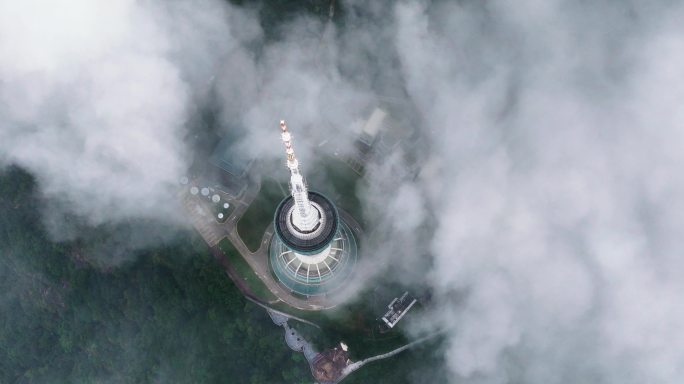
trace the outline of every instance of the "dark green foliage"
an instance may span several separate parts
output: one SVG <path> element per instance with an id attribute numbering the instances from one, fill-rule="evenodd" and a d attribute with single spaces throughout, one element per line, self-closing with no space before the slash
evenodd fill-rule
<path id="1" fill-rule="evenodd" d="M 277 300 L 276 296 L 270 291 L 262 281 L 254 272 L 254 271 L 234 247 L 230 241 L 225 237 L 219 244 L 219 248 L 227 258 L 229 262 L 244 285 L 256 298 L 262 302 L 269 303 Z"/>
<path id="2" fill-rule="evenodd" d="M 246 246 L 252 251 L 256 251 L 259 247 L 265 231 L 269 225 L 272 225 L 275 211 L 278 205 L 287 195 L 287 185 L 281 185 L 273 179 L 265 178 L 262 182 L 258 195 L 238 222 L 238 231 Z"/>
<path id="3" fill-rule="evenodd" d="M 453 377 L 448 376 L 442 368 L 442 364 L 441 357 L 438 357 L 439 353 L 435 350 L 439 344 L 439 340 L 435 340 L 405 351 L 391 358 L 374 362 L 367 364 L 362 368 L 356 371 L 341 383 L 348 384 L 385 383 L 400 384 L 425 384 L 448 383 L 453 381 Z"/>
<path id="4" fill-rule="evenodd" d="M 331 0 L 268 0 L 264 1 L 242 1 L 243 5 L 256 4 L 260 7 L 259 18 L 265 34 L 268 39 L 276 39 L 283 35 L 283 25 L 303 16 L 306 16 L 316 21 L 321 22 L 328 20 L 331 2 Z M 334 0 L 333 3 L 338 3 L 340 0 Z M 299 23 L 305 23 L 302 19 Z M 335 4 L 338 8 L 340 4 Z"/>
<path id="5" fill-rule="evenodd" d="M 146 251 L 130 262 L 115 268 L 98 268 L 88 252 L 96 248 L 83 243 L 53 243 L 41 227 L 34 182 L 25 172 L 15 169 L 0 175 L 0 369 L 0 383 L 48 382 L 53 383 L 130 382 L 221 383 L 311 383 L 311 376 L 303 356 L 288 349 L 283 340 L 282 329 L 275 326 L 261 308 L 245 300 L 199 238 L 187 235 L 161 248 Z M 396 332 L 379 341 L 371 331 L 375 309 L 357 304 L 327 313 L 295 313 L 319 323 L 324 330 L 290 322 L 323 350 L 343 340 L 350 345 L 353 359 L 360 359 L 389 351 L 407 340 Z M 391 359 L 368 365 L 344 380 L 349 383 L 386 382 L 400 383 L 445 382 L 438 371 L 422 372 L 415 367 L 435 365 L 439 359 L 425 350 L 405 352 Z M 109 235 L 105 232 L 91 239 L 102 239 Z M 438 381 L 421 381 L 429 377 Z"/>
<path id="6" fill-rule="evenodd" d="M 273 324 L 261 308 L 245 300 L 203 244 L 189 235 L 161 248 L 142 252 L 133 262 L 104 271 L 91 265 L 88 244 L 52 243 L 40 226 L 33 179 L 20 170 L 14 169 L 0 176 L 0 379 L 2 383 L 29 382 L 72 383 L 76 382 L 273 383 L 310 381 L 310 374 L 305 362 L 295 360 L 283 341 L 282 331 Z"/>
<path id="7" fill-rule="evenodd" d="M 361 209 L 361 204 L 356 194 L 357 185 L 362 181 L 361 176 L 354 171 L 350 166 L 340 159 L 335 157 L 320 154 L 316 163 L 317 167 L 312 167 L 307 176 L 307 180 L 314 190 L 321 192 L 334 201 L 338 209 L 344 210 L 357 220 L 360 224 L 364 221 Z"/>

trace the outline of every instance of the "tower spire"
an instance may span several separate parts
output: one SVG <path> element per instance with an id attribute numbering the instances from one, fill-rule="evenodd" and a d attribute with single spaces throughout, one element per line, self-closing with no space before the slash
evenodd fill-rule
<path id="1" fill-rule="evenodd" d="M 285 149 L 287 166 L 290 172 L 290 185 L 291 195 L 283 199 L 275 212 L 273 226 L 274 232 L 269 249 L 269 262 L 273 273 L 284 288 L 300 295 L 311 296 L 324 295 L 341 287 L 353 270 L 357 257 L 357 245 L 350 227 L 341 219 L 333 202 L 322 194 L 315 191 L 309 191 L 299 168 L 299 164 L 293 148 L 291 135 L 284 121 L 280 120 L 281 136 Z M 317 304 L 312 304 L 310 308 L 323 309 Z"/>
<path id="2" fill-rule="evenodd" d="M 299 170 L 299 165 L 292 146 L 292 139 L 284 120 L 280 120 L 281 138 L 285 147 L 287 158 L 287 166 L 290 171 L 290 188 L 295 204 L 295 208 L 292 213 L 292 222 L 298 229 L 304 232 L 312 231 L 320 221 L 320 215 L 317 209 L 312 206 L 309 197 L 307 187 Z"/>

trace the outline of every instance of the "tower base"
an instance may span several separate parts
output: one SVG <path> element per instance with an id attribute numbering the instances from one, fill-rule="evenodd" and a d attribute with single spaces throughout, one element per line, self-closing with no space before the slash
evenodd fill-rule
<path id="1" fill-rule="evenodd" d="M 312 296 L 325 295 L 333 292 L 344 284 L 352 274 L 357 260 L 357 243 L 351 230 L 347 224 L 340 220 L 339 225 L 331 242 L 329 249 L 325 249 L 323 253 L 302 256 L 290 248 L 277 236 L 272 236 L 269 252 L 269 263 L 272 271 L 280 284 L 293 293 L 305 296 Z"/>

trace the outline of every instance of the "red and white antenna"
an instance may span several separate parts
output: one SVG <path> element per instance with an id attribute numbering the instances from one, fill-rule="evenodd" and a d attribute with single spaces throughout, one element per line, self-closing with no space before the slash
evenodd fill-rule
<path id="1" fill-rule="evenodd" d="M 290 185 L 291 193 L 294 199 L 296 208 L 292 215 L 292 219 L 295 226 L 300 230 L 306 232 L 313 230 L 319 222 L 320 218 L 318 210 L 313 208 L 308 197 L 308 191 L 302 175 L 300 174 L 298 161 L 295 156 L 294 150 L 292 144 L 292 138 L 287 128 L 285 121 L 280 120 L 281 138 L 285 147 L 287 158 L 287 166 L 291 172 L 290 181 Z"/>

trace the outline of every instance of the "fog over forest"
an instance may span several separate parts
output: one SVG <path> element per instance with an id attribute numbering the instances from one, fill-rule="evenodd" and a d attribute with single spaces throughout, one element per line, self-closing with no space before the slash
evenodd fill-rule
<path id="1" fill-rule="evenodd" d="M 684 28 L 684 2 L 670 1 L 418 1 L 338 1 L 333 20 L 303 12 L 264 17 L 265 3 L 232 4 L 218 0 L 0 1 L 0 169 L 22 168 L 35 177 L 40 221 L 54 241 L 75 241 L 94 228 L 115 228 L 108 247 L 122 247 L 120 252 L 93 250 L 92 257 L 111 270 L 189 228 L 175 202 L 178 179 L 188 171 L 196 148 L 190 143 L 202 112 L 214 111 L 221 131 L 238 130 L 241 138 L 232 147 L 263 159 L 267 170 L 283 173 L 277 122 L 286 118 L 304 165 L 312 156 L 312 148 L 323 139 L 337 140 L 343 151 L 375 105 L 388 98 L 406 100 L 406 114 L 421 138 L 416 146 L 375 166 L 370 184 L 356 191 L 364 209 L 364 219 L 378 229 L 364 251 L 361 279 L 350 290 L 350 301 L 380 275 L 428 285 L 433 291 L 433 305 L 409 324 L 412 338 L 445 328 L 444 345 L 435 352 L 453 383 L 499 384 L 504 383 L 676 383 L 684 381 L 684 290 L 681 230 L 684 226 Z M 400 177 L 395 170 L 421 166 L 416 177 Z M 0 258 L 15 252 L 12 244 L 0 244 Z M 116 232 L 130 223 L 138 229 Z"/>

